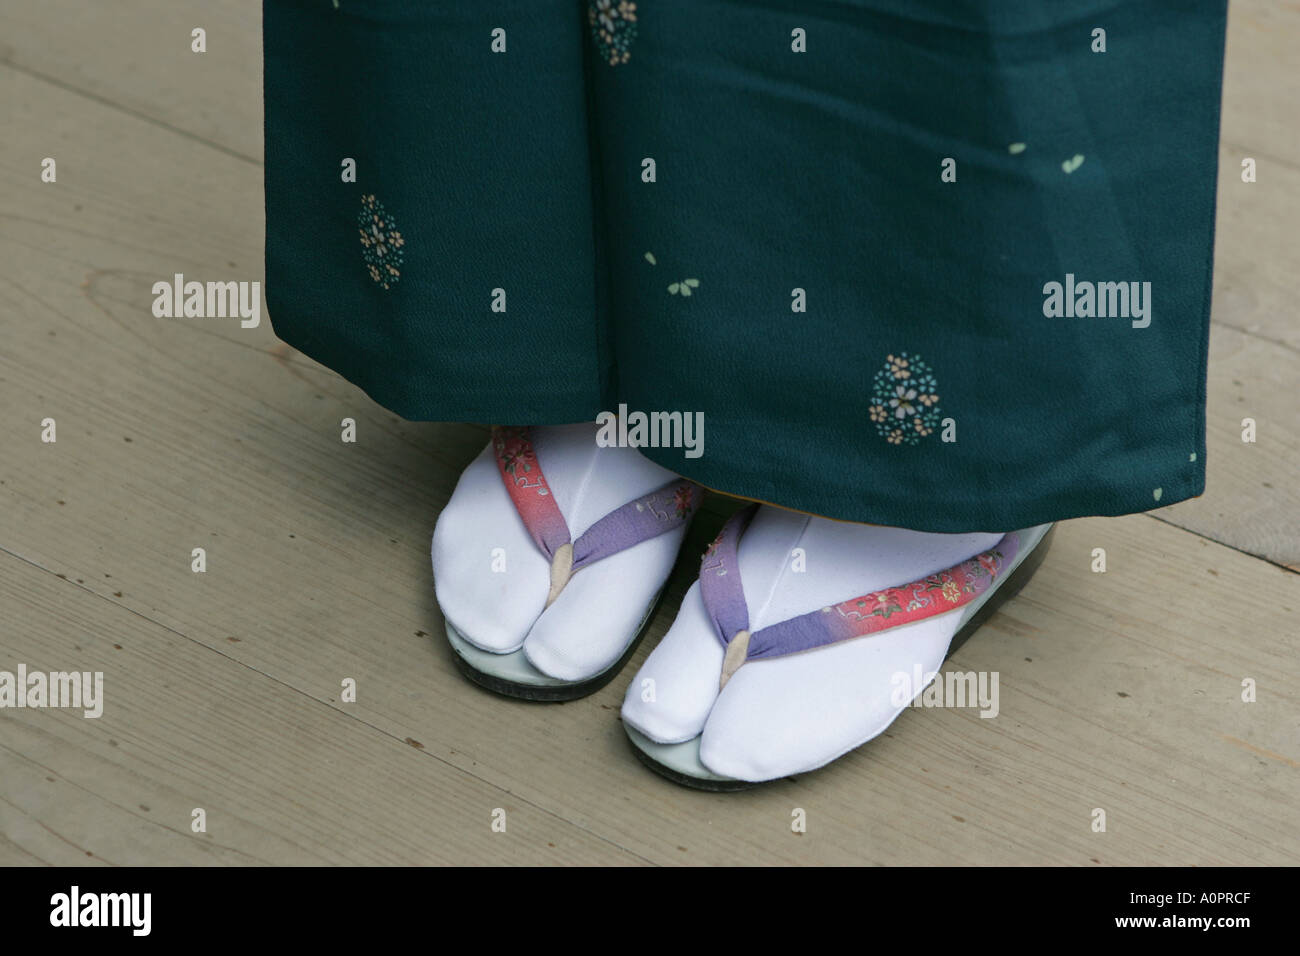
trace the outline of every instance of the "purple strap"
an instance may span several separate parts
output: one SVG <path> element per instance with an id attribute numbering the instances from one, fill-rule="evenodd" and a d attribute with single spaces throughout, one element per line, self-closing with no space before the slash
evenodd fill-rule
<path id="1" fill-rule="evenodd" d="M 574 542 L 573 571 L 671 530 L 688 521 L 697 509 L 700 496 L 698 487 L 688 481 L 677 479 L 642 497 L 622 505 L 593 524 Z"/>
<path id="2" fill-rule="evenodd" d="M 748 613 L 740 575 L 737 552 L 739 540 L 757 512 L 758 505 L 750 505 L 733 514 L 724 525 L 717 538 L 711 543 L 703 556 L 699 578 L 702 597 L 708 614 L 724 647 L 738 632 L 749 628 Z"/>

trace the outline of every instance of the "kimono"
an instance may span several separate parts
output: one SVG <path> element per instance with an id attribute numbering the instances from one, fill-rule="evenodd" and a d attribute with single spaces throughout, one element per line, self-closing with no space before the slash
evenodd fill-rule
<path id="1" fill-rule="evenodd" d="M 1076 516 L 1134 513 L 1201 494 L 1205 481 L 1205 374 L 1211 285 L 1225 2 L 984 0 L 443 0 L 264 0 L 266 292 L 276 334 L 408 419 L 524 425 L 606 420 L 656 462 L 713 490 L 838 519 L 941 532 L 1008 530 Z M 688 448 L 677 422 L 701 427 Z"/>

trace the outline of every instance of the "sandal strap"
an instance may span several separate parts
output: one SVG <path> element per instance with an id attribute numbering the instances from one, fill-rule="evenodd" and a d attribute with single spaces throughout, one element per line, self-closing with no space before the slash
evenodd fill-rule
<path id="1" fill-rule="evenodd" d="M 758 510 L 758 505 L 749 505 L 736 512 L 726 521 L 717 537 L 707 548 L 702 559 L 699 577 L 701 593 L 706 611 L 714 626 L 715 632 L 725 647 L 736 634 L 749 628 L 748 610 L 741 580 L 738 558 L 738 543 Z"/>
<path id="2" fill-rule="evenodd" d="M 529 534 L 548 559 L 553 559 L 561 546 L 570 542 L 570 532 L 538 462 L 533 446 L 530 427 L 492 426 L 492 442 L 497 466 L 509 495 Z"/>
<path id="3" fill-rule="evenodd" d="M 698 507 L 701 496 L 699 487 L 683 479 L 676 479 L 647 494 L 627 503 L 610 512 L 590 526 L 574 543 L 574 571 L 688 523 Z"/>
<path id="4" fill-rule="evenodd" d="M 876 633 L 961 608 L 986 592 L 1014 559 L 1021 545 L 1016 532 L 1006 534 L 994 547 L 953 566 L 910 583 L 875 591 L 751 632 L 738 563 L 738 544 L 758 508 L 751 506 L 733 515 L 705 553 L 700 572 L 701 595 L 719 640 L 730 652 L 722 683 L 745 661 L 769 659 L 793 654 Z M 744 648 L 729 648 L 737 636 L 743 636 Z"/>
<path id="5" fill-rule="evenodd" d="M 961 608 L 986 592 L 1014 558 L 1019 549 L 1019 536 L 1013 532 L 1006 535 L 992 548 L 948 568 L 904 585 L 879 590 L 754 631 L 750 641 L 747 660 L 758 660 L 788 655 L 891 629 Z"/>
<path id="6" fill-rule="evenodd" d="M 572 545 L 562 579 L 585 566 L 679 527 L 691 519 L 699 505 L 702 495 L 700 487 L 684 479 L 676 479 L 647 494 L 622 505 L 595 522 L 574 542 L 535 453 L 530 427 L 492 426 L 492 441 L 498 468 L 509 495 L 528 532 L 541 551 L 553 562 L 565 545 Z"/>

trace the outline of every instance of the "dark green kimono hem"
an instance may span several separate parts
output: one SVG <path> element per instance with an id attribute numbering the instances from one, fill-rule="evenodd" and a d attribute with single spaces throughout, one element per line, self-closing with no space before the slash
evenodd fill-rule
<path id="1" fill-rule="evenodd" d="M 681 448 L 644 448 L 660 464 L 718 490 L 840 519 L 946 532 L 1007 530 L 1068 517 L 1142 512 L 1203 492 L 1206 370 L 1225 4 L 897 0 L 808 5 L 791 2 L 515 0 L 493 4 L 381 0 L 265 0 L 267 303 L 276 333 L 406 418 L 528 425 L 592 420 L 603 409 L 703 413 L 704 455 L 689 459 Z"/>

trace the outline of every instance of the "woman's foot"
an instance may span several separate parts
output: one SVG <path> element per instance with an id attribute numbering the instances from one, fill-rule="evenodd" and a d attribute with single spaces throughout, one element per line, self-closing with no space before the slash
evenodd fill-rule
<path id="1" fill-rule="evenodd" d="M 956 638 L 974 630 L 995 597 L 1012 594 L 1046 550 L 1047 525 L 1012 534 L 930 534 L 895 528 L 835 522 L 766 506 L 736 514 L 702 561 L 701 579 L 692 585 L 669 632 L 640 669 L 626 695 L 621 717 L 640 756 L 655 769 L 684 784 L 728 790 L 815 769 L 870 740 L 887 728 L 939 669 Z"/>
<path id="2" fill-rule="evenodd" d="M 593 692 L 614 676 L 630 654 L 672 569 L 701 490 L 628 448 L 598 447 L 594 423 L 539 428 L 495 428 L 487 448 L 467 467 L 436 525 L 431 549 L 436 593 L 458 665 L 477 683 L 504 694 L 538 700 L 564 700 Z"/>

